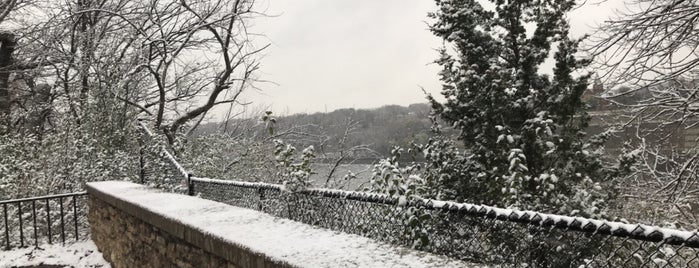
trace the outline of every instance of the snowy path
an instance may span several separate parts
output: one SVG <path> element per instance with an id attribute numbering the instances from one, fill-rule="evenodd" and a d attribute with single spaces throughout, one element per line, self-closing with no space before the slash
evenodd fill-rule
<path id="1" fill-rule="evenodd" d="M 15 267 L 33 267 L 41 265 L 46 266 L 81 268 L 110 268 L 111 266 L 103 259 L 102 255 L 97 249 L 95 245 L 92 241 L 85 241 L 64 245 L 45 245 L 38 248 L 32 247 L 7 251 L 0 251 L 0 267 L 4 268 Z"/>

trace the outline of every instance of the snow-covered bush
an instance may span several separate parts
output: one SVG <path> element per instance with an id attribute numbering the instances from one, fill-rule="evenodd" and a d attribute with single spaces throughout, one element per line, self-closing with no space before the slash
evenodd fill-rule
<path id="1" fill-rule="evenodd" d="M 370 181 L 371 185 L 370 191 L 385 194 L 390 197 L 404 199 L 414 196 L 420 196 L 426 190 L 424 181 L 419 175 L 420 166 L 415 163 L 402 167 L 399 160 L 403 152 L 403 148 L 394 147 L 392 154 L 389 158 L 381 159 L 374 167 L 373 175 Z"/>
<path id="2" fill-rule="evenodd" d="M 138 172 L 138 155 L 135 147 L 118 148 L 108 147 L 97 137 L 84 131 L 65 130 L 56 132 L 47 133 L 40 139 L 35 136 L 11 133 L 0 135 L 0 191 L 0 195 L 4 199 L 70 192 L 82 190 L 85 182 L 114 179 L 121 180 L 136 180 Z"/>
<path id="3" fill-rule="evenodd" d="M 313 158 L 315 157 L 313 145 L 302 150 L 300 157 L 297 159 L 295 147 L 275 139 L 274 144 L 275 149 L 274 154 L 278 169 L 277 176 L 282 182 L 286 189 L 293 192 L 307 188 L 311 185 L 310 177 L 313 173 L 311 166 Z"/>
<path id="4" fill-rule="evenodd" d="M 369 191 L 384 194 L 399 201 L 395 210 L 390 209 L 384 211 L 383 220 L 399 226 L 403 226 L 404 228 L 394 229 L 395 233 L 391 233 L 382 238 L 392 242 L 412 241 L 411 246 L 418 249 L 423 248 L 429 244 L 429 235 L 431 231 L 431 226 L 427 223 L 430 219 L 430 215 L 424 208 L 410 205 L 409 204 L 414 202 L 416 197 L 424 196 L 427 192 L 428 188 L 425 180 L 421 178 L 420 171 L 420 165 L 413 163 L 402 167 L 399 160 L 404 150 L 395 146 L 389 158 L 380 160 L 374 167 L 372 179 L 371 178 Z"/>
<path id="5" fill-rule="evenodd" d="M 0 199 L 4 200 L 83 191 L 85 182 L 107 180 L 137 180 L 139 172 L 138 149 L 134 129 L 116 129 L 105 131 L 99 129 L 86 119 L 80 126 L 65 121 L 57 128 L 44 132 L 40 135 L 19 131 L 8 131 L 0 135 Z M 45 202 L 37 202 L 33 208 L 31 202 L 20 203 L 23 211 L 25 243 L 29 243 L 28 235 L 34 231 L 32 225 L 26 223 L 31 219 L 36 222 L 39 243 L 47 243 L 48 217 L 52 218 L 53 242 L 59 241 L 59 230 L 66 228 L 65 236 L 68 241 L 72 241 L 76 232 L 72 223 L 74 217 L 72 206 L 73 198 L 63 198 L 63 217 L 72 224 L 61 225 L 60 199 L 47 200 L 51 208 L 47 208 Z M 20 243 L 19 204 L 8 204 L 7 209 L 10 241 L 16 246 Z M 77 233 L 81 239 L 87 237 L 87 221 L 85 213 L 85 196 L 76 199 L 78 214 L 77 223 L 80 227 Z M 38 217 L 33 220 L 33 209 Z"/>

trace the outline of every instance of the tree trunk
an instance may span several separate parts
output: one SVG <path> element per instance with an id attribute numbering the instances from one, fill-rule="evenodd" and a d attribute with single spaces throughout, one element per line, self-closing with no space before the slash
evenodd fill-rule
<path id="1" fill-rule="evenodd" d="M 16 43 L 14 34 L 8 33 L 0 33 L 0 41 L 2 44 L 0 47 L 0 117 L 4 117 L 10 113 L 11 103 L 11 97 L 9 89 L 9 76 L 11 72 L 12 58 L 12 54 L 14 51 Z"/>

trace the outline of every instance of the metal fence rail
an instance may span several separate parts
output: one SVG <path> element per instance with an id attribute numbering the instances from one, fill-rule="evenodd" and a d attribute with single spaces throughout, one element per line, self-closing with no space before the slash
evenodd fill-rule
<path id="1" fill-rule="evenodd" d="M 526 211 L 509 210 L 492 207 L 415 198 L 404 204 L 398 204 L 398 200 L 382 195 L 368 193 L 322 189 L 313 189 L 293 193 L 284 191 L 281 185 L 217 180 L 191 177 L 192 192 L 200 197 L 238 206 L 258 210 L 278 216 L 334 230 L 361 235 L 399 245 L 412 246 L 420 236 L 414 231 L 426 233 L 429 241 L 420 249 L 473 262 L 506 266 L 553 267 L 699 267 L 699 234 L 644 225 L 637 225 L 562 216 Z M 409 217 L 423 217 L 412 225 Z M 411 208 L 419 209 L 422 214 L 409 212 Z"/>
<path id="2" fill-rule="evenodd" d="M 59 242 L 64 244 L 70 241 L 78 241 L 87 239 L 89 235 L 87 216 L 86 192 L 71 193 L 0 201 L 0 207 L 2 211 L 2 226 L 0 234 L 0 248 L 7 250 L 17 247 L 38 246 L 46 243 L 51 244 Z"/>

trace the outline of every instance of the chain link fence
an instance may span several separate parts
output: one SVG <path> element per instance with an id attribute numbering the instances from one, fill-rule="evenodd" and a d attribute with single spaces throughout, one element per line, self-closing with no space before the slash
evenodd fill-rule
<path id="1" fill-rule="evenodd" d="M 307 190 L 293 193 L 286 191 L 279 185 L 207 179 L 192 177 L 193 194 L 203 198 L 260 211 L 312 225 L 343 232 L 361 235 L 399 245 L 413 247 L 421 232 L 427 235 L 427 242 L 420 245 L 419 249 L 468 261 L 492 265 L 528 267 L 699 267 L 699 234 L 642 225 L 634 225 L 530 212 L 506 210 L 491 207 L 418 199 L 402 204 L 386 196 L 359 192 L 347 192 L 323 189 Z M 420 220 L 410 221 L 410 217 L 420 217 Z"/>
<path id="2" fill-rule="evenodd" d="M 158 137 L 151 132 L 145 124 L 139 121 L 135 125 L 141 132 L 138 142 L 139 146 L 139 162 L 138 183 L 157 188 L 171 192 L 186 193 L 187 186 L 185 182 L 188 174 L 182 166 L 176 161 L 174 157 L 166 147 L 164 139 L 158 139 Z"/>
<path id="3" fill-rule="evenodd" d="M 163 147 L 152 147 L 153 151 L 147 157 L 161 157 L 148 162 L 158 162 L 160 165 L 144 165 L 145 169 L 153 168 L 144 179 L 149 184 L 232 205 L 261 211 L 278 217 L 285 218 L 328 229 L 359 235 L 386 242 L 448 256 L 470 262 L 506 267 L 699 267 L 699 233 L 682 231 L 638 224 L 629 224 L 525 211 L 508 210 L 492 207 L 417 198 L 406 200 L 399 200 L 378 194 L 325 189 L 311 189 L 294 192 L 287 191 L 282 185 L 201 178 L 188 174 Z"/>

